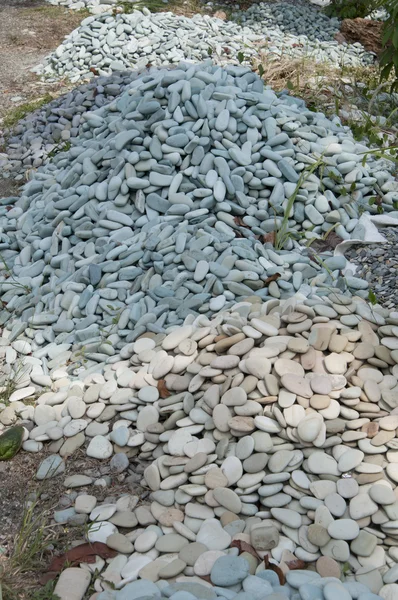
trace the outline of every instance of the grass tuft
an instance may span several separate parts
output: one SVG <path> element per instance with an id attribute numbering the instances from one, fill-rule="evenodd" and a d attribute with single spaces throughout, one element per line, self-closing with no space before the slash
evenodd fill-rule
<path id="1" fill-rule="evenodd" d="M 43 17 L 58 19 L 65 13 L 73 13 L 81 15 L 83 19 L 91 14 L 89 10 L 83 8 L 77 11 L 68 10 L 66 7 L 53 5 L 46 5 L 42 6 L 30 7 L 22 8 L 26 14 L 38 14 L 43 15 Z"/>
<path id="2" fill-rule="evenodd" d="M 209 12 L 206 6 L 198 0 L 170 0 L 167 4 L 161 0 L 138 0 L 135 2 L 130 2 L 122 0 L 116 4 L 116 8 L 122 8 L 124 13 L 131 13 L 137 10 L 141 10 L 145 8 L 149 9 L 152 13 L 163 12 L 172 12 L 177 15 L 187 16 L 191 16 L 195 14 Z M 216 9 L 218 7 L 212 7 L 212 11 Z"/>
<path id="3" fill-rule="evenodd" d="M 0 403 L 4 404 L 5 406 L 9 406 L 9 399 L 13 392 L 15 392 L 17 388 L 17 382 L 12 375 L 5 375 L 4 381 L 1 382 L 0 393 Z M 0 380 L 4 378 L 0 375 Z"/>
<path id="4" fill-rule="evenodd" d="M 30 598 L 36 600 L 56 600 L 56 596 L 52 593 L 54 588 L 49 585 L 39 591 L 34 591 L 33 577 L 26 577 L 30 574 L 41 571 L 43 563 L 43 556 L 52 542 L 53 533 L 48 523 L 50 515 L 50 510 L 43 510 L 39 509 L 40 499 L 40 494 L 36 493 L 35 500 L 26 502 L 19 529 L 13 541 L 8 557 L 0 557 L 0 599 L 5 600 L 19 600 L 25 598 Z M 26 584 L 28 580 L 32 581 L 32 585 Z"/>
<path id="5" fill-rule="evenodd" d="M 71 141 L 67 140 L 59 143 L 47 154 L 47 158 L 50 159 L 54 158 L 58 153 L 63 152 L 67 152 L 71 147 Z"/>
<path id="6" fill-rule="evenodd" d="M 304 99 L 310 110 L 322 112 L 329 116 L 339 115 L 343 125 L 351 127 L 354 138 L 359 141 L 364 141 L 370 145 L 385 149 L 396 141 L 398 130 L 398 95 L 386 94 L 389 83 L 380 84 L 378 67 L 374 66 L 345 67 L 337 68 L 325 63 L 315 63 L 310 57 L 296 58 L 286 55 L 275 61 L 269 53 L 259 51 L 258 57 L 252 61 L 252 67 L 263 79 L 266 84 L 271 86 L 277 92 L 287 88 L 291 95 Z"/>
<path id="7" fill-rule="evenodd" d="M 36 110 L 49 103 L 53 100 L 53 96 L 47 93 L 45 96 L 17 106 L 9 110 L 5 116 L 3 120 L 3 124 L 5 128 L 9 129 L 16 125 L 19 121 L 25 117 L 30 113 Z"/>

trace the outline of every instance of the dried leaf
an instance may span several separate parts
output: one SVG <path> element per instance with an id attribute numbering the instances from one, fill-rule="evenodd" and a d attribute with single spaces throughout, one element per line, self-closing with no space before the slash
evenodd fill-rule
<path id="1" fill-rule="evenodd" d="M 337 246 L 339 244 L 343 241 L 334 231 L 331 231 L 325 240 L 321 239 L 317 239 L 313 241 L 309 250 L 313 249 L 316 252 L 323 252 L 331 250 L 334 250 Z M 311 257 L 315 260 L 316 260 L 316 257 Z"/>
<path id="2" fill-rule="evenodd" d="M 159 392 L 160 398 L 164 399 L 169 397 L 171 394 L 171 392 L 167 389 L 165 380 L 164 379 L 160 379 L 157 384 L 157 388 Z"/>
<path id="3" fill-rule="evenodd" d="M 212 585 L 211 579 L 209 575 L 204 575 L 206 576 L 200 576 L 200 578 Z"/>
<path id="4" fill-rule="evenodd" d="M 233 220 L 237 225 L 242 226 L 242 221 L 241 217 L 237 216 L 234 216 Z"/>
<path id="5" fill-rule="evenodd" d="M 231 547 L 237 547 L 239 551 L 239 554 L 246 552 L 250 554 L 257 559 L 259 558 L 258 554 L 252 546 L 246 542 L 242 540 L 233 540 L 231 544 Z"/>
<path id="6" fill-rule="evenodd" d="M 261 236 L 261 238 L 260 239 L 263 244 L 268 243 L 275 245 L 275 241 L 276 235 L 274 231 Z"/>
<path id="7" fill-rule="evenodd" d="M 233 219 L 237 226 L 245 228 L 250 228 L 249 226 L 245 224 L 241 216 L 235 216 Z"/>
<path id="8" fill-rule="evenodd" d="M 99 75 L 99 71 L 94 67 L 92 67 L 89 69 L 94 75 L 98 76 Z"/>
<path id="9" fill-rule="evenodd" d="M 272 563 L 269 563 L 267 568 L 269 569 L 267 570 L 271 570 L 277 574 L 279 579 L 280 585 L 284 585 L 285 583 L 285 576 L 281 568 L 278 566 Z"/>
<path id="10" fill-rule="evenodd" d="M 264 285 L 269 285 L 271 282 L 276 281 L 281 277 L 281 275 L 280 273 L 276 273 L 266 279 L 264 282 Z"/>
<path id="11" fill-rule="evenodd" d="M 81 563 L 87 563 L 91 564 L 95 562 L 97 556 L 98 556 L 104 559 L 113 558 L 118 554 L 116 551 L 110 548 L 105 544 L 101 542 L 95 542 L 91 544 L 89 543 L 82 544 L 71 549 L 59 556 L 53 558 L 48 568 L 48 572 L 44 573 L 41 578 L 41 582 L 43 585 L 49 581 L 54 579 L 57 577 L 58 573 L 62 571 L 66 564 L 69 566 L 77 566 Z"/>
<path id="12" fill-rule="evenodd" d="M 308 567 L 308 563 L 306 563 L 303 561 L 299 559 L 292 561 L 290 561 L 285 563 L 289 570 L 305 569 Z"/>

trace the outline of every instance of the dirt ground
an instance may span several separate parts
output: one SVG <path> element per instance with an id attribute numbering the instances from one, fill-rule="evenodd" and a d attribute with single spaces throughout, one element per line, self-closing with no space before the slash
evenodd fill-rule
<path id="1" fill-rule="evenodd" d="M 43 0 L 0 0 L 0 131 L 2 119 L 9 111 L 20 105 L 33 100 L 37 100 L 48 94 L 57 96 L 67 89 L 63 82 L 50 84 L 41 81 L 30 69 L 41 63 L 45 57 L 61 43 L 65 36 L 78 26 L 85 15 L 81 12 L 74 12 L 58 7 L 52 6 Z M 18 194 L 19 186 L 14 181 L 0 178 L 0 197 L 6 197 Z"/>
<path id="2" fill-rule="evenodd" d="M 27 491 L 38 464 L 41 459 L 39 455 L 24 453 L 19 453 L 12 461 L 0 462 L 0 487 L 1 491 L 0 498 L 0 547 L 7 547 L 10 540 L 15 536 L 22 513 L 23 505 L 26 498 Z"/>
<path id="3" fill-rule="evenodd" d="M 112 474 L 110 487 L 88 486 L 74 490 L 65 488 L 63 482 L 68 475 L 90 472 L 94 478 L 100 476 L 100 471 L 107 472 L 107 465 L 87 457 L 83 450 L 79 450 L 67 459 L 65 472 L 48 480 L 38 481 L 35 477 L 37 469 L 48 453 L 44 452 L 33 454 L 21 451 L 10 461 L 0 462 L 0 586 L 3 585 L 3 600 L 50 600 L 51 595 L 39 595 L 45 582 L 49 564 L 54 557 L 63 555 L 78 540 L 83 541 L 86 534 L 86 526 L 71 526 L 63 524 L 55 524 L 52 518 L 54 511 L 63 509 L 73 506 L 73 494 L 68 504 L 67 498 L 70 492 L 76 491 L 88 493 L 96 496 L 99 503 L 105 500 L 112 501 L 124 494 L 134 494 L 143 499 L 149 494 L 138 483 L 140 476 L 134 475 L 135 467 L 132 461 L 129 473 L 121 475 Z M 40 498 L 31 516 L 26 515 L 26 500 L 33 501 L 35 496 Z M 26 547 L 36 548 L 37 552 L 22 551 L 20 558 L 16 559 L 18 548 L 27 541 Z M 43 541 L 37 539 L 34 530 L 37 526 L 43 528 Z"/>
<path id="4" fill-rule="evenodd" d="M 0 0 L 0 118 L 12 107 L 24 102 L 39 98 L 47 93 L 57 93 L 62 84 L 48 84 L 41 82 L 35 74 L 30 72 L 33 67 L 38 65 L 44 58 L 48 54 L 60 44 L 65 36 L 71 32 L 81 21 L 84 16 L 79 12 L 74 12 L 50 5 L 43 0 Z"/>
<path id="5" fill-rule="evenodd" d="M 19 191 L 19 187 L 18 183 L 10 179 L 4 179 L 0 178 L 0 198 L 14 196 L 18 195 Z"/>

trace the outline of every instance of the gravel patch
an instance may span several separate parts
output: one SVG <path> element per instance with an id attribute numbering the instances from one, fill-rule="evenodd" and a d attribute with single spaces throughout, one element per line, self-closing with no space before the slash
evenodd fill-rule
<path id="1" fill-rule="evenodd" d="M 396 228 L 383 228 L 381 231 L 387 239 L 386 243 L 375 245 L 368 245 L 364 247 L 352 248 L 346 255 L 347 259 L 356 265 L 357 269 L 355 275 L 368 282 L 371 289 L 380 303 L 388 308 L 396 308 L 398 304 L 398 291 L 397 287 L 398 265 L 397 249 L 398 245 L 398 232 Z"/>

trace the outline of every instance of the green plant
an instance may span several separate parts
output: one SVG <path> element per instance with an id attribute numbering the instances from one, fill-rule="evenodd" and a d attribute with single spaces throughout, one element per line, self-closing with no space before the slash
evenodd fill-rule
<path id="1" fill-rule="evenodd" d="M 384 22 L 383 31 L 382 43 L 384 50 L 380 58 L 380 64 L 381 68 L 380 77 L 381 81 L 389 80 L 388 79 L 393 72 L 395 77 L 391 87 L 392 91 L 398 90 L 398 4 L 396 0 L 387 0 L 384 4 L 386 9 L 389 14 L 389 18 Z"/>
<path id="2" fill-rule="evenodd" d="M 92 574 L 90 583 L 88 589 L 87 589 L 84 597 L 83 600 L 89 600 L 92 596 L 92 595 L 96 593 L 95 583 L 96 581 L 101 579 L 100 576 L 101 571 L 97 569 L 95 569 L 95 570 Z M 115 589 L 115 585 L 113 583 L 109 582 L 108 581 L 110 589 Z M 56 598 L 53 600 L 57 600 Z"/>
<path id="3" fill-rule="evenodd" d="M 24 428 L 21 426 L 16 426 L 10 428 L 2 434 L 0 436 L 0 461 L 9 460 L 13 458 L 17 453 L 21 447 L 23 441 L 24 433 Z"/>
<path id="4" fill-rule="evenodd" d="M 321 182 L 321 190 L 324 170 L 327 165 L 322 154 L 316 159 L 314 157 L 314 163 L 308 166 L 301 174 L 295 188 L 294 192 L 289 198 L 286 205 L 281 225 L 278 230 L 275 226 L 275 248 L 279 250 L 283 249 L 288 240 L 293 238 L 297 238 L 298 233 L 289 229 L 289 218 L 297 196 L 303 183 L 315 172 L 319 169 L 319 178 Z M 391 161 L 395 160 L 398 167 L 398 145 L 385 148 L 379 148 L 373 149 L 360 153 L 362 157 L 362 165 L 365 166 L 368 155 L 375 155 Z M 349 192 L 342 187 L 341 192 L 353 193 L 357 187 L 354 181 L 350 187 Z M 377 213 L 383 213 L 383 208 L 378 201 L 374 201 L 378 206 Z M 332 173 L 328 173 L 329 178 L 333 179 Z M 368 204 L 372 205 L 371 200 Z"/>
<path id="5" fill-rule="evenodd" d="M 80 367 L 85 365 L 88 361 L 86 357 L 87 348 L 83 345 L 81 348 L 74 352 L 74 353 L 71 357 L 71 361 L 74 365 L 76 367 Z"/>
<path id="6" fill-rule="evenodd" d="M 141 10 L 144 8 L 148 8 L 152 12 L 159 12 L 162 8 L 165 9 L 165 4 L 160 0 L 149 0 L 145 1 L 139 0 L 133 3 L 126 1 L 121 1 L 117 3 L 115 8 L 119 8 L 123 10 L 124 13 L 132 13 L 137 10 Z"/>
<path id="7" fill-rule="evenodd" d="M 58 153 L 63 152 L 67 152 L 71 147 L 71 143 L 69 140 L 65 140 L 67 141 L 60 142 L 54 146 L 54 148 L 47 154 L 47 158 L 50 159 L 54 158 Z"/>
<path id="8" fill-rule="evenodd" d="M 0 389 L 0 402 L 8 407 L 9 403 L 8 400 L 12 393 L 17 389 L 17 385 L 14 376 L 5 375 L 5 377 L 0 377 L 0 382 L 1 380 Z"/>
<path id="9" fill-rule="evenodd" d="M 377 304 L 378 302 L 378 300 L 375 294 L 372 289 L 369 290 L 368 299 L 369 301 L 373 306 Z"/>
<path id="10" fill-rule="evenodd" d="M 143 8 L 147 8 L 151 13 L 160 12 L 172 12 L 178 14 L 191 15 L 203 12 L 204 6 L 197 0 L 186 0 L 182 2 L 179 0 L 170 0 L 167 4 L 161 0 L 138 0 L 135 2 L 129 2 L 125 0 L 119 0 L 115 6 L 114 12 L 118 12 L 121 8 L 124 13 L 132 13 L 137 10 L 142 11 Z"/>
<path id="11" fill-rule="evenodd" d="M 0 600 L 15 600 L 29 597 L 36 600 L 57 600 L 53 594 L 50 586 L 46 586 L 40 595 L 27 597 L 26 593 L 33 592 L 32 588 L 34 584 L 27 586 L 27 573 L 39 572 L 43 564 L 43 556 L 53 541 L 54 533 L 48 524 L 51 513 L 50 509 L 45 510 L 40 506 L 41 500 L 41 494 L 37 490 L 34 500 L 25 503 L 24 509 L 20 525 L 12 544 L 9 556 L 0 564 Z"/>
<path id="12" fill-rule="evenodd" d="M 350 563 L 346 562 L 342 564 L 342 573 L 343 579 L 350 573 L 351 569 Z"/>
<path id="13" fill-rule="evenodd" d="M 335 17 L 342 19 L 351 19 L 359 17 L 363 18 L 371 14 L 375 10 L 379 8 L 383 5 L 383 0 L 332 0 L 330 5 L 326 7 L 325 12 L 328 16 Z"/>
<path id="14" fill-rule="evenodd" d="M 60 600 L 60 597 L 54 593 L 54 590 L 56 583 L 55 581 L 48 581 L 45 586 L 40 589 L 35 591 L 31 597 L 31 600 Z"/>
<path id="15" fill-rule="evenodd" d="M 32 291 L 30 287 L 26 285 L 22 284 L 16 280 L 11 270 L 4 259 L 0 253 L 0 273 L 3 269 L 6 272 L 5 277 L 6 281 L 0 282 L 0 292 L 1 290 L 1 286 L 4 285 L 10 286 L 11 285 L 17 289 L 23 289 L 25 293 L 29 293 Z M 2 267 L 1 265 L 2 262 Z"/>
<path id="16" fill-rule="evenodd" d="M 292 195 L 288 199 L 280 228 L 275 231 L 275 247 L 277 250 L 281 250 L 289 239 L 296 233 L 289 230 L 289 218 L 297 196 L 301 187 L 306 180 L 311 175 L 320 167 L 324 164 L 323 155 L 320 156 L 313 164 L 308 166 L 301 174 Z"/>
<path id="17" fill-rule="evenodd" d="M 245 59 L 245 57 L 243 53 L 243 52 L 239 51 L 241 52 L 238 52 L 237 57 L 239 63 L 242 64 Z"/>
<path id="18" fill-rule="evenodd" d="M 27 368 L 23 359 L 18 359 L 9 372 L 5 372 L 3 368 L 0 371 L 0 402 L 8 406 L 9 404 L 9 399 L 12 393 L 15 392 L 26 377 L 26 370 Z M 23 399 L 25 404 L 29 403 L 30 400 L 34 401 L 34 397 L 32 397 Z"/>
<path id="19" fill-rule="evenodd" d="M 393 145 L 386 148 L 376 148 L 360 153 L 360 156 L 362 156 L 362 166 L 365 166 L 366 160 L 367 155 L 374 155 L 387 160 L 394 161 L 398 169 L 398 145 Z"/>
<path id="20" fill-rule="evenodd" d="M 21 571 L 26 571 L 37 566 L 50 543 L 48 536 L 49 525 L 47 525 L 47 515 L 39 510 L 39 495 L 38 493 L 36 499 L 26 505 L 23 516 L 20 528 L 14 541 L 13 549 L 11 559 L 11 565 L 15 568 Z"/>

